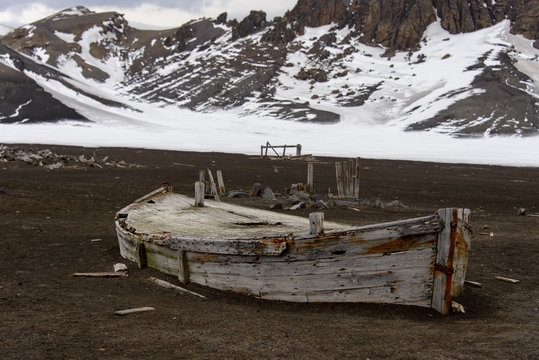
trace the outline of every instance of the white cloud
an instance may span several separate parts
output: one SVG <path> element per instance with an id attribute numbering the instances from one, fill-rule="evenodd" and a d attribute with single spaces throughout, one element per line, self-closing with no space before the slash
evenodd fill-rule
<path id="1" fill-rule="evenodd" d="M 266 2 L 255 2 L 247 0 L 199 0 L 194 3 L 179 2 L 175 8 L 159 5 L 159 1 L 149 2 L 134 6 L 127 7 L 119 1 L 111 0 L 108 6 L 93 6 L 91 0 L 84 3 L 87 7 L 96 12 L 109 11 L 115 11 L 125 14 L 128 21 L 135 23 L 142 23 L 164 28 L 178 27 L 192 19 L 203 17 L 215 18 L 220 14 L 226 11 L 229 19 L 235 18 L 240 21 L 252 10 L 262 10 L 266 12 L 269 21 L 276 16 L 281 16 L 295 5 L 298 0 L 274 0 Z M 64 8 L 52 8 L 44 1 L 30 4 L 10 6 L 0 11 L 0 24 L 18 27 L 33 22 L 48 16 Z"/>
<path id="2" fill-rule="evenodd" d="M 0 11 L 0 24 L 16 27 L 26 24 L 31 23 L 46 17 L 58 11 L 57 9 L 54 9 L 40 3 L 33 3 L 28 5 L 20 6 L 17 5 L 9 7 L 4 10 Z"/>

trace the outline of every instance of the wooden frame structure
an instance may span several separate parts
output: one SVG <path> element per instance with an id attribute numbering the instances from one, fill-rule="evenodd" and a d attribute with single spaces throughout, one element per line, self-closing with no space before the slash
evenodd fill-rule
<path id="1" fill-rule="evenodd" d="M 296 155 L 294 156 L 301 156 L 302 146 L 301 144 L 291 145 L 272 145 L 268 142 L 266 142 L 266 145 L 261 145 L 261 157 L 267 157 L 269 149 L 271 149 L 275 154 L 275 156 L 280 157 L 285 157 L 286 155 L 286 150 L 289 149 L 295 148 L 296 150 Z M 276 149 L 280 149 L 282 148 L 283 150 L 281 155 Z"/>

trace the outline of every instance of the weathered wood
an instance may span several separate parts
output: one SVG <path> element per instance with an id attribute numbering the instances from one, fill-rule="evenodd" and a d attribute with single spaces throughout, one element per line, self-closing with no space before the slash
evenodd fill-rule
<path id="1" fill-rule="evenodd" d="M 359 157 L 357 157 L 355 163 L 355 169 L 354 188 L 354 197 L 355 199 L 359 199 L 360 179 L 360 166 L 361 158 Z"/>
<path id="2" fill-rule="evenodd" d="M 205 170 L 199 170 L 199 181 L 203 183 L 204 184 L 203 193 L 204 194 L 206 193 L 209 188 L 207 181 L 206 182 Z"/>
<path id="3" fill-rule="evenodd" d="M 222 172 L 221 170 L 217 170 L 216 173 L 218 182 L 219 190 L 219 195 L 223 195 L 226 193 L 225 188 Z"/>
<path id="4" fill-rule="evenodd" d="M 185 250 L 179 249 L 178 252 L 178 263 L 179 267 L 178 278 L 181 283 L 186 284 L 189 282 L 189 269 L 188 262 Z"/>
<path id="5" fill-rule="evenodd" d="M 471 232 L 467 229 L 470 213 L 469 209 L 450 209 L 440 209 L 438 212 L 443 229 L 438 236 L 436 261 L 435 265 L 434 288 L 432 307 L 443 314 L 448 314 L 450 307 L 451 297 L 459 294 L 462 289 L 465 276 L 467 259 L 471 241 Z"/>
<path id="6" fill-rule="evenodd" d="M 441 209 L 438 215 L 359 227 L 336 227 L 330 222 L 325 223 L 326 229 L 323 234 L 316 230 L 311 235 L 311 224 L 307 219 L 255 209 L 246 209 L 234 205 L 209 201 L 204 208 L 192 208 L 187 198 L 172 193 L 158 196 L 153 201 L 122 209 L 117 217 L 116 228 L 122 256 L 137 261 L 137 243 L 144 242 L 147 265 L 191 282 L 268 299 L 307 302 L 380 302 L 435 307 L 435 291 L 444 290 L 437 311 L 443 312 L 447 293 L 449 300 L 464 280 L 465 260 L 469 246 L 469 210 Z M 442 242 L 443 232 L 449 232 L 449 244 Z M 450 245 L 453 238 L 453 259 L 445 246 Z M 173 209 L 175 222 L 164 214 Z M 443 266 L 444 252 L 447 266 Z M 442 274 L 445 282 L 440 285 Z"/>
<path id="7" fill-rule="evenodd" d="M 475 287 L 482 287 L 482 284 L 479 282 L 467 280 L 465 280 L 464 283 Z"/>
<path id="8" fill-rule="evenodd" d="M 137 264 L 139 269 L 145 268 L 147 265 L 147 260 L 145 247 L 143 242 L 142 241 L 138 241 L 136 247 L 135 255 Z"/>
<path id="9" fill-rule="evenodd" d="M 299 156 L 297 157 L 301 156 L 302 150 L 302 146 L 301 144 L 297 144 L 296 147 L 296 156 Z"/>
<path id="10" fill-rule="evenodd" d="M 218 194 L 217 189 L 212 173 L 210 169 L 207 169 L 208 175 L 209 175 L 211 191 L 210 193 L 213 195 L 216 201 L 220 201 L 219 195 Z"/>
<path id="11" fill-rule="evenodd" d="M 337 162 L 335 163 L 336 173 L 336 182 L 337 186 L 338 198 L 343 198 L 344 196 L 344 186 L 343 169 L 342 164 L 341 162 Z"/>
<path id="12" fill-rule="evenodd" d="M 125 310 L 115 311 L 114 314 L 117 315 L 123 316 L 128 315 L 134 313 L 142 312 L 155 311 L 156 309 L 152 307 L 142 307 L 140 308 L 127 309 Z"/>
<path id="13" fill-rule="evenodd" d="M 323 234 L 324 232 L 324 213 L 322 212 L 314 212 L 309 214 L 310 230 L 310 234 Z"/>
<path id="14" fill-rule="evenodd" d="M 307 165 L 307 183 L 305 189 L 307 192 L 312 193 L 314 190 L 314 163 L 310 162 Z"/>
<path id="15" fill-rule="evenodd" d="M 121 277 L 125 277 L 129 276 L 126 273 L 122 272 L 77 272 L 72 274 L 71 275 L 71 276 L 76 277 L 91 277 L 102 278 Z"/>
<path id="16" fill-rule="evenodd" d="M 498 276 L 494 276 L 495 279 L 506 282 L 513 283 L 513 284 L 520 283 L 520 280 L 504 277 Z"/>
<path id="17" fill-rule="evenodd" d="M 200 181 L 196 182 L 195 183 L 195 201 L 194 206 L 197 207 L 203 207 L 204 205 L 204 198 L 205 192 L 204 190 L 205 186 L 204 182 Z"/>
<path id="18" fill-rule="evenodd" d="M 148 280 L 162 287 L 179 291 L 185 293 L 193 295 L 201 298 L 206 299 L 206 297 L 202 295 L 197 293 L 181 287 L 170 283 L 166 281 L 153 277 L 149 277 Z"/>

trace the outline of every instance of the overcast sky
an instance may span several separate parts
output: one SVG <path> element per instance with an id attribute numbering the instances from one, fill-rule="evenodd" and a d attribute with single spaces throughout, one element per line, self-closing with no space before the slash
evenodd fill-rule
<path id="1" fill-rule="evenodd" d="M 0 24 L 16 27 L 41 19 L 61 10 L 79 5 L 83 5 L 96 12 L 109 11 L 113 10 L 124 14 L 130 23 L 143 23 L 163 28 L 170 27 L 176 27 L 192 19 L 202 17 L 210 17 L 215 18 L 223 12 L 227 10 L 229 19 L 235 18 L 240 20 L 248 14 L 250 10 L 264 10 L 268 15 L 268 19 L 282 15 L 296 4 L 297 0 L 278 0 L 264 1 L 242 0 L 137 0 L 77 0 L 80 2 L 74 2 L 67 0 L 0 0 Z"/>

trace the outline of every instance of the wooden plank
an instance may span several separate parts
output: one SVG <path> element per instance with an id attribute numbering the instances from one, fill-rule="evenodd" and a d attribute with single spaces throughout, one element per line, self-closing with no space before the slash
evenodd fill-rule
<path id="1" fill-rule="evenodd" d="M 256 255 L 278 256 L 287 249 L 286 237 L 281 237 L 261 239 L 248 239 L 242 240 L 236 239 L 202 238 L 197 238 L 177 237 L 171 236 L 170 238 L 160 243 L 168 246 L 172 249 L 190 251 L 212 254 Z"/>
<path id="2" fill-rule="evenodd" d="M 160 279 L 153 277 L 149 277 L 148 280 L 162 287 L 175 290 L 192 295 L 205 299 L 206 299 L 206 297 L 202 295 L 197 293 L 181 287 L 170 283 Z"/>
<path id="3" fill-rule="evenodd" d="M 165 193 L 170 190 L 169 189 L 165 187 L 159 187 L 159 188 L 149 193 L 134 201 L 134 203 L 139 203 L 144 201 L 150 198 L 163 193 Z"/>
<path id="4" fill-rule="evenodd" d="M 225 187 L 222 172 L 221 170 L 217 170 L 216 173 L 218 182 L 219 190 L 219 195 L 224 195 L 225 193 Z"/>
<path id="5" fill-rule="evenodd" d="M 359 199 L 360 179 L 360 166 L 361 158 L 359 157 L 356 158 L 355 167 L 355 172 L 354 191 L 354 197 L 355 199 Z"/>
<path id="6" fill-rule="evenodd" d="M 355 171 L 354 160 L 350 160 L 348 161 L 348 165 L 349 171 L 348 169 L 349 177 L 349 181 L 348 179 L 349 186 L 348 193 L 350 198 L 355 198 L 355 192 L 354 194 L 355 184 Z"/>
<path id="7" fill-rule="evenodd" d="M 438 215 L 443 226 L 443 230 L 439 233 L 438 238 L 434 282 L 434 287 L 432 307 L 444 315 L 450 311 L 451 297 L 456 295 L 461 291 L 464 281 L 468 252 L 470 246 L 471 236 L 471 231 L 465 220 L 469 220 L 470 212 L 468 209 L 455 209 L 450 208 L 438 210 Z"/>
<path id="8" fill-rule="evenodd" d="M 122 272 L 77 272 L 72 274 L 71 275 L 71 276 L 76 277 L 86 277 L 105 278 L 121 277 L 125 277 L 129 276 L 126 273 Z"/>
<path id="9" fill-rule="evenodd" d="M 494 276 L 495 279 L 506 282 L 513 283 L 513 284 L 520 283 L 520 280 L 504 277 L 498 276 Z"/>
<path id="10" fill-rule="evenodd" d="M 342 164 L 341 162 L 337 162 L 335 163 L 336 173 L 336 182 L 337 186 L 338 198 L 343 198 L 344 196 L 344 186 L 343 169 Z"/>
<path id="11" fill-rule="evenodd" d="M 115 311 L 114 314 L 117 315 L 123 316 L 128 315 L 134 313 L 142 312 L 155 311 L 156 309 L 152 307 L 142 307 L 140 308 L 127 309 L 125 310 Z"/>
<path id="12" fill-rule="evenodd" d="M 312 193 L 314 190 L 314 163 L 310 162 L 307 165 L 307 182 L 305 190 L 310 193 Z"/>

